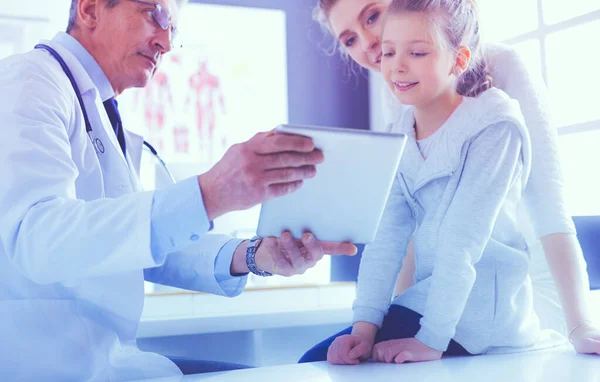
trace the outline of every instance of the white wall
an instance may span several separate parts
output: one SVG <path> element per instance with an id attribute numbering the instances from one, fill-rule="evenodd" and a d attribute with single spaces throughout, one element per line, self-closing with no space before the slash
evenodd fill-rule
<path id="1" fill-rule="evenodd" d="M 382 89 L 383 83 L 382 76 L 378 73 L 369 72 L 369 99 L 370 121 L 370 126 L 371 130 L 381 131 L 384 124 L 382 110 L 381 87 Z"/>
<path id="2" fill-rule="evenodd" d="M 68 15 L 70 0 L 33 0 L 15 1 L 3 0 L 0 9 L 0 59 L 10 54 L 19 53 L 32 49 L 35 44 L 41 39 L 51 39 L 57 30 L 65 30 L 68 19 Z"/>

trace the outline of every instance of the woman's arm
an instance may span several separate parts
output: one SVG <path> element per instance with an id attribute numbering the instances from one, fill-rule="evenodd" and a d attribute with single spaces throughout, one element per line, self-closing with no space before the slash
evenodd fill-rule
<path id="1" fill-rule="evenodd" d="M 555 282 L 569 331 L 569 338 L 578 353 L 593 353 L 600 354 L 600 331 L 594 324 L 588 306 L 589 285 L 585 262 L 582 255 L 580 246 L 576 236 L 572 234 L 559 233 L 545 236 L 541 239 L 548 265 Z"/>
<path id="2" fill-rule="evenodd" d="M 541 76 L 528 70 L 524 62 L 514 50 L 506 45 L 491 44 L 486 47 L 490 72 L 496 86 L 518 101 L 531 137 L 532 147 L 532 166 L 530 179 L 524 195 L 524 200 L 536 236 L 540 238 L 548 265 L 556 286 L 568 328 L 572 329 L 584 322 L 571 335 L 576 351 L 600 353 L 600 343 L 596 342 L 600 337 L 600 331 L 590 323 L 591 319 L 587 303 L 589 287 L 585 264 L 572 220 L 565 207 L 564 188 L 557 148 L 558 134 L 551 122 L 547 90 Z"/>

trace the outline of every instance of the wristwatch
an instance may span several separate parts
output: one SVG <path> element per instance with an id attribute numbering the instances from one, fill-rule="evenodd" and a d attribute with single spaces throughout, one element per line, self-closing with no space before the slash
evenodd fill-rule
<path id="1" fill-rule="evenodd" d="M 258 236 L 254 236 L 249 242 L 246 251 L 246 263 L 250 271 L 254 274 L 261 277 L 266 277 L 273 276 L 273 274 L 269 272 L 263 271 L 256 266 L 255 259 L 256 252 L 262 241 L 262 238 Z"/>

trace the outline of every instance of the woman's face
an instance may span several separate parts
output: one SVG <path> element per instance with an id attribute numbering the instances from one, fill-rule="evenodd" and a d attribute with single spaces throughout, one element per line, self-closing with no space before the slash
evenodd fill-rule
<path id="1" fill-rule="evenodd" d="M 335 37 L 349 54 L 351 58 L 364 68 L 376 71 L 380 71 L 381 54 L 381 38 L 383 31 L 384 18 L 391 0 L 338 0 L 331 9 L 328 16 L 328 20 Z"/>

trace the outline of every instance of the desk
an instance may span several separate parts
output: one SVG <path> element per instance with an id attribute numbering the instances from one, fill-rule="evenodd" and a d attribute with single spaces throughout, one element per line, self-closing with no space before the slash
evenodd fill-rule
<path id="1" fill-rule="evenodd" d="M 481 381 L 492 382 L 600 382 L 600 356 L 577 355 L 572 348 L 566 346 L 547 350 L 523 353 L 466 357 L 448 357 L 440 361 L 399 365 L 372 363 L 364 363 L 358 366 L 336 366 L 323 362 L 308 364 L 297 364 L 181 377 L 147 380 L 154 382 L 329 382 L 376 382 L 380 381 L 461 382 Z"/>
<path id="2" fill-rule="evenodd" d="M 298 288 L 278 288 L 267 290 L 250 290 L 235 298 L 231 299 L 213 295 L 196 293 L 185 293 L 163 296 L 148 296 L 145 301 L 144 310 L 137 335 L 138 338 L 146 338 L 257 330 L 290 327 L 341 324 L 348 325 L 352 319 L 352 305 L 355 295 L 355 283 L 332 283 L 331 285 L 309 286 Z"/>

